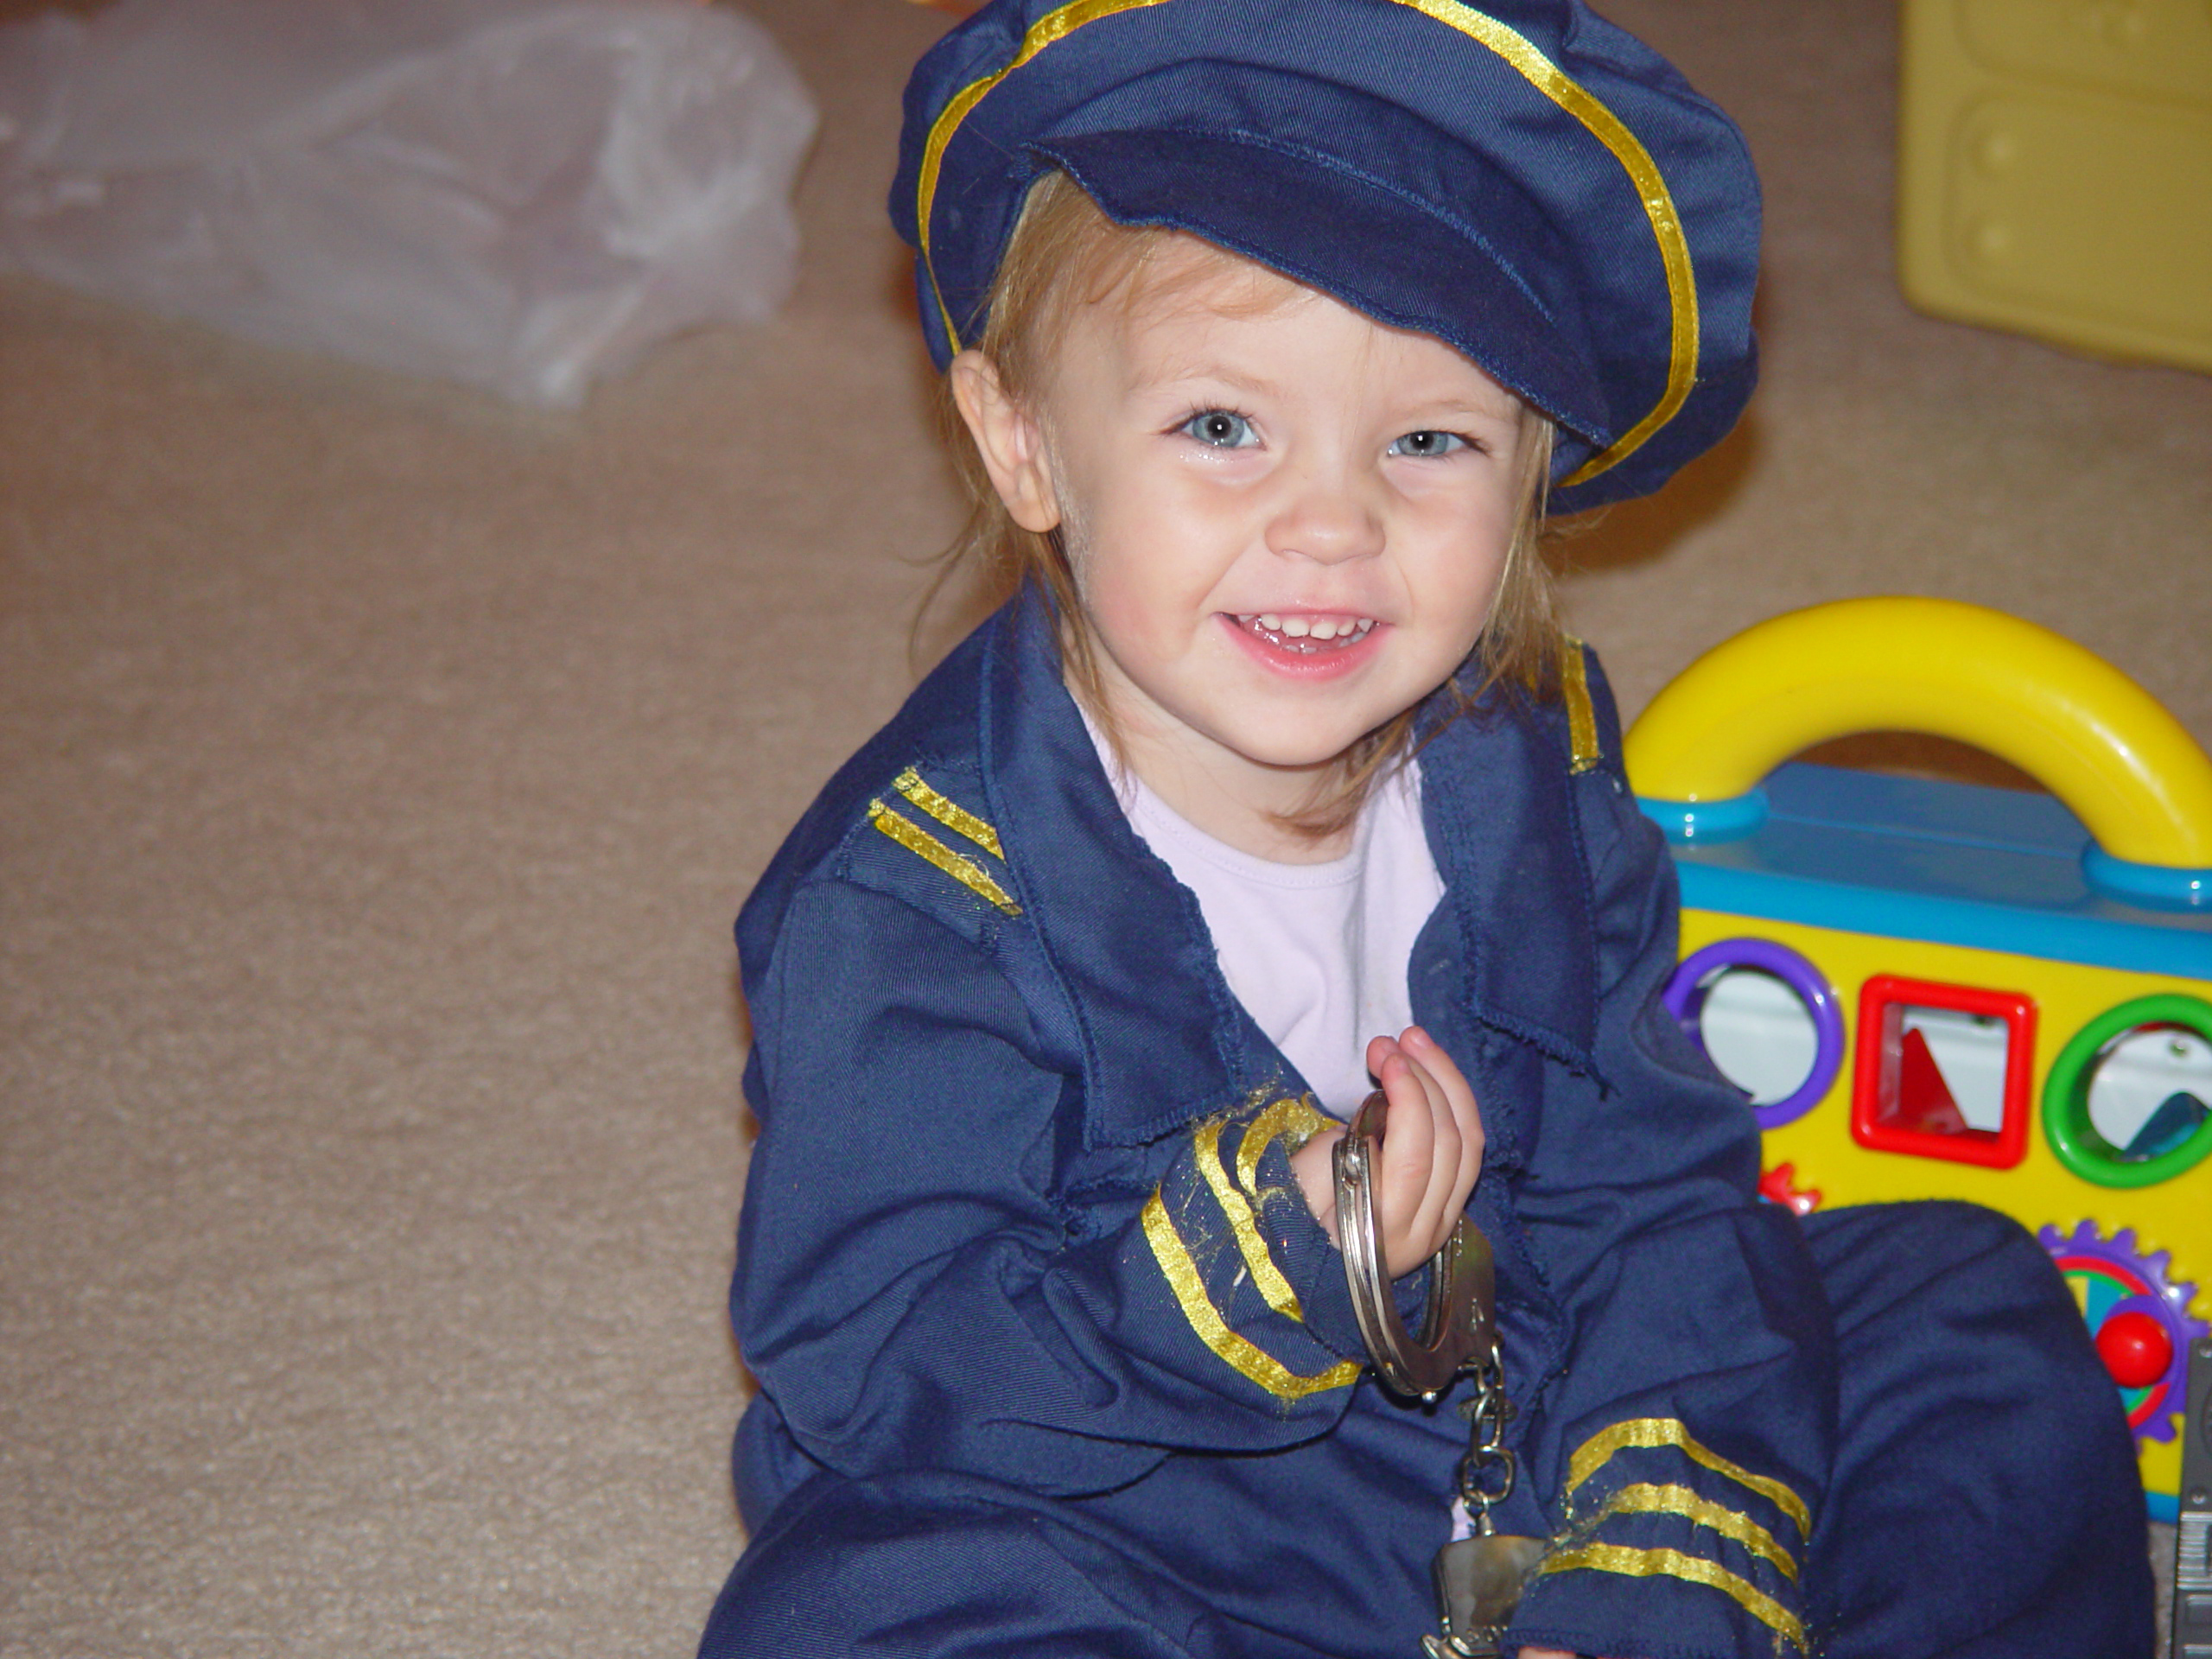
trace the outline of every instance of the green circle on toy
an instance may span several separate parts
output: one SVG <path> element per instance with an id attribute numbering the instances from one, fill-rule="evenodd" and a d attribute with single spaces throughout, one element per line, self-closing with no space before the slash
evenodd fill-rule
<path id="1" fill-rule="evenodd" d="M 2084 1026 L 2066 1045 L 2051 1065 L 2043 1093 L 2043 1120 L 2046 1138 L 2060 1161 L 2074 1173 L 2094 1184 L 2114 1188 L 2145 1188 L 2175 1178 L 2212 1154 L 2212 1113 L 2207 1113 L 2181 1141 L 2150 1156 L 2132 1156 L 2115 1147 L 2094 1126 L 2089 1111 L 2090 1087 L 2098 1066 L 2117 1044 L 2133 1032 L 2147 1027 L 2180 1028 L 2212 1044 L 2212 1005 L 2196 997 L 2169 993 L 2145 996 L 2118 1005 Z"/>

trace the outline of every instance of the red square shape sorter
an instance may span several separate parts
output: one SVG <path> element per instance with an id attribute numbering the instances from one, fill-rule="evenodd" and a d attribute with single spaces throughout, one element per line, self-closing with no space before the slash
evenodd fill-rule
<path id="1" fill-rule="evenodd" d="M 2031 1113 L 2036 1003 L 2024 995 L 1875 974 L 1866 981 L 1861 992 L 1852 1113 L 1853 1138 L 1871 1149 L 2009 1169 L 2025 1155 Z"/>

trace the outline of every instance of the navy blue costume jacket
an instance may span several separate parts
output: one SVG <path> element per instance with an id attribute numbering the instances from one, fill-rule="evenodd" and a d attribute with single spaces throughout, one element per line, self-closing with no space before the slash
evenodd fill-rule
<path id="1" fill-rule="evenodd" d="M 1444 1540 L 1465 1425 L 1452 1408 L 1396 1401 L 1365 1371 L 1338 1255 L 1300 1198 L 1287 1155 L 1320 1122 L 1299 1077 L 1225 985 L 1196 902 L 1129 828 L 1059 674 L 1039 605 L 1019 600 L 961 645 L 821 793 L 747 904 L 738 937 L 755 1037 L 746 1085 L 761 1128 L 745 1193 L 733 1308 L 744 1357 L 763 1389 L 739 1434 L 740 1502 L 756 1539 L 709 1630 L 706 1653 L 774 1652 L 773 1619 L 826 1556 L 929 1535 L 934 1550 L 819 1592 L 909 1631 L 912 1652 L 969 1652 L 950 1633 L 998 1618 L 1038 1652 L 1411 1655 L 1434 1618 L 1427 1565 Z M 1748 1109 L 1662 1013 L 1656 995 L 1676 960 L 1675 888 L 1664 846 L 1626 789 L 1612 705 L 1594 659 L 1575 656 L 1557 704 L 1497 691 L 1432 734 L 1421 754 L 1424 819 L 1446 893 L 1411 957 L 1413 1013 L 1464 1068 L 1482 1109 L 1488 1148 L 1470 1211 L 1494 1244 L 1519 1482 L 1500 1529 L 1556 1541 L 1516 1624 L 1523 1638 L 1591 1653 L 1714 1656 L 1789 1651 L 1838 1608 L 1808 1605 L 1808 1554 L 1839 1463 L 1838 1286 L 1874 1234 L 1839 1240 L 1827 1257 L 1792 1214 L 1757 1200 L 1758 1138 Z M 1118 1611 L 1075 1616 L 1020 1552 L 1034 1548 Z M 1014 1544 L 945 1543 L 1014 1516 Z M 785 1536 L 838 1492 L 806 1545 Z M 1969 1228 L 1973 1254 L 2012 1249 Z M 846 1651 L 817 1626 L 808 1651 Z"/>

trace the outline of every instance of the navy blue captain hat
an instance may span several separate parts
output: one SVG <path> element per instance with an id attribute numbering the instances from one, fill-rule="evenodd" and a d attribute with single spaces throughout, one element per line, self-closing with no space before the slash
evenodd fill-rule
<path id="1" fill-rule="evenodd" d="M 1325 292 L 1382 323 L 1428 334 L 1454 346 L 1559 425 L 1551 505 L 1564 512 L 1648 493 L 1728 432 L 1757 377 L 1750 316 L 1760 230 L 1758 181 L 1740 130 L 1654 51 L 1573 0 L 995 0 L 928 51 L 911 79 L 892 215 L 916 253 L 921 315 L 938 366 L 980 333 L 988 288 L 1029 187 L 1045 169 L 1063 168 L 1117 222 L 1181 228 Z"/>

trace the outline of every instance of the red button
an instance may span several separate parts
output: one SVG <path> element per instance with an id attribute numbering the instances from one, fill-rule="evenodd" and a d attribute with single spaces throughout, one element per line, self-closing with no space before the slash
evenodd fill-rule
<path id="1" fill-rule="evenodd" d="M 2147 1313 L 2129 1310 L 2106 1319 L 2096 1332 L 2095 1345 L 2106 1369 L 2120 1387 L 2145 1388 L 2164 1377 L 2174 1359 L 2171 1338 L 2158 1319 Z"/>

